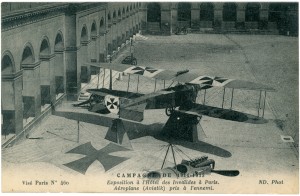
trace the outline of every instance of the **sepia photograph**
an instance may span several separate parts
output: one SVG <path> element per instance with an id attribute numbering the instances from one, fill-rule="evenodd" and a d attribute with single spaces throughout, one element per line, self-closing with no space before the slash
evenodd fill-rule
<path id="1" fill-rule="evenodd" d="M 174 194 L 181 193 L 204 194 L 299 194 L 299 26 L 298 1 L 223 1 L 129 1 L 125 2 L 83 1 L 52 2 L 48 1 L 22 2 L 1 1 L 1 163 L 2 193 L 145 193 Z"/>

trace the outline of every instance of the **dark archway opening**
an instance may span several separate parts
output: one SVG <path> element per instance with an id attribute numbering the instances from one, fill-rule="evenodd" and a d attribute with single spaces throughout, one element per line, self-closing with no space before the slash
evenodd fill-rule
<path id="1" fill-rule="evenodd" d="M 178 16 L 177 21 L 190 21 L 191 19 L 191 4 L 189 3 L 178 3 Z"/>
<path id="2" fill-rule="evenodd" d="M 159 3 L 149 3 L 147 7 L 147 22 L 161 22 L 161 8 Z"/>
<path id="3" fill-rule="evenodd" d="M 212 3 L 202 3 L 200 7 L 200 21 L 213 21 L 214 19 L 214 8 Z"/>
<path id="4" fill-rule="evenodd" d="M 249 22 L 258 22 L 259 20 L 259 15 L 260 5 L 257 3 L 248 3 L 246 7 L 245 16 L 245 20 Z"/>
<path id="5" fill-rule="evenodd" d="M 223 21 L 236 21 L 237 17 L 237 13 L 236 4 L 234 3 L 225 3 L 223 6 Z"/>

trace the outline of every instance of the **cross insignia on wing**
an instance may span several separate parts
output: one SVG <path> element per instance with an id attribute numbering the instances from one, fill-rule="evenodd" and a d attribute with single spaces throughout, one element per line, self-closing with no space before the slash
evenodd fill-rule
<path id="1" fill-rule="evenodd" d="M 152 77 L 156 75 L 157 74 L 162 71 L 161 69 L 157 69 L 149 67 L 135 66 L 131 68 L 123 72 L 125 72 L 129 74 L 136 74 L 141 75 L 147 77 Z"/>
<path id="2" fill-rule="evenodd" d="M 129 158 L 125 157 L 121 157 L 110 155 L 110 153 L 121 151 L 130 151 L 130 150 L 121 146 L 111 143 L 110 143 L 103 148 L 99 150 L 95 149 L 90 142 L 87 143 L 83 144 L 67 152 L 68 153 L 81 154 L 86 156 L 80 159 L 64 164 L 63 165 L 80 173 L 85 174 L 88 169 L 92 163 L 97 160 L 98 161 L 102 164 L 105 170 L 106 171 L 107 171 L 112 168 L 129 159 Z"/>
<path id="3" fill-rule="evenodd" d="M 219 87 L 223 86 L 229 82 L 233 80 L 221 77 L 202 76 L 201 76 L 197 78 L 190 82 L 196 84 L 201 84 L 211 86 L 219 86 Z"/>

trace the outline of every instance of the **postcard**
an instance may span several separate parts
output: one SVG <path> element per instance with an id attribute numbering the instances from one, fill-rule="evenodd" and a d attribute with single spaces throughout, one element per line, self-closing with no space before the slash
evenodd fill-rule
<path id="1" fill-rule="evenodd" d="M 107 193 L 136 193 L 251 194 L 299 194 L 299 67 L 298 2 L 213 2 L 201 1 L 165 2 L 161 1 L 151 2 L 42 2 L 1 2 L 1 46 L 2 52 L 1 74 L 2 192 L 9 193 L 44 192 Z"/>

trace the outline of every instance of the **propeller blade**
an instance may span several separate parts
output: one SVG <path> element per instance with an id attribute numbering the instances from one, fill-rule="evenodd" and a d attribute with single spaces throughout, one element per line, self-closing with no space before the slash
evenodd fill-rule
<path id="1" fill-rule="evenodd" d="M 211 170 L 212 173 L 216 173 L 220 175 L 231 177 L 233 177 L 238 176 L 240 172 L 237 170 Z"/>

